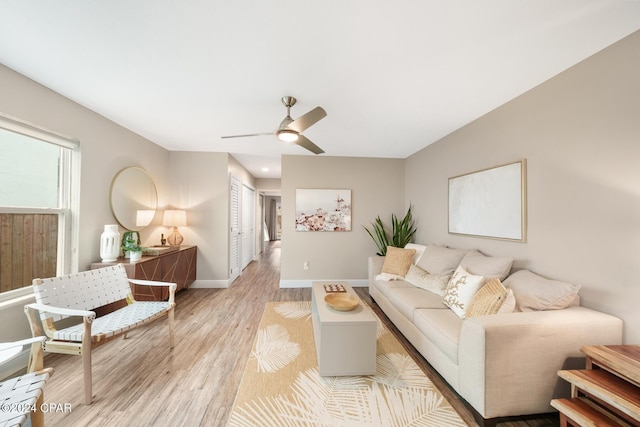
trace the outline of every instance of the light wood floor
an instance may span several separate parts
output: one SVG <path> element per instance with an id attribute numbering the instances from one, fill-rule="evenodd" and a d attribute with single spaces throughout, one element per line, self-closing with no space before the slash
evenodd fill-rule
<path id="1" fill-rule="evenodd" d="M 45 365 L 56 369 L 45 389 L 45 402 L 53 409 L 44 415 L 46 426 L 116 426 L 120 427 L 137 426 L 171 427 L 182 426 L 222 426 L 226 425 L 259 322 L 266 302 L 311 300 L 310 289 L 279 289 L 280 243 L 273 241 L 258 261 L 252 262 L 228 289 L 193 289 L 179 293 L 176 298 L 176 346 L 171 352 L 168 348 L 168 328 L 166 319 L 132 332 L 126 340 L 118 339 L 93 351 L 93 390 L 95 398 L 92 405 L 84 405 L 81 360 L 79 356 L 51 354 L 45 357 Z M 358 288 L 358 293 L 392 329 L 423 370 L 439 387 L 469 425 L 477 425 L 464 403 L 448 388 L 434 371 L 399 334 L 368 296 L 367 288 Z M 557 416 L 531 420 L 515 420 L 498 424 L 499 427 L 527 427 L 558 426 Z M 71 410 L 65 410 L 65 404 L 70 404 Z"/>

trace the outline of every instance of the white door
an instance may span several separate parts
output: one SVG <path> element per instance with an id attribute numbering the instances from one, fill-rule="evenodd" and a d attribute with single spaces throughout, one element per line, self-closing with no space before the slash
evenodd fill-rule
<path id="1" fill-rule="evenodd" d="M 231 283 L 239 276 L 241 269 L 240 249 L 241 243 L 240 238 L 241 234 L 240 225 L 240 181 L 237 177 L 231 176 L 230 181 L 230 252 L 230 272 L 229 283 Z"/>
<path id="2" fill-rule="evenodd" d="M 242 189 L 242 197 L 241 210 L 242 214 L 241 218 L 241 237 L 242 259 L 242 270 L 253 260 L 255 249 L 255 205 L 256 201 L 255 196 L 255 190 L 243 184 Z"/>

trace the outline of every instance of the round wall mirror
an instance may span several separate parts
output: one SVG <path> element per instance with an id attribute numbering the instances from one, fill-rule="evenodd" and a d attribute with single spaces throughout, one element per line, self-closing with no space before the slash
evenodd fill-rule
<path id="1" fill-rule="evenodd" d="M 112 182 L 110 192 L 110 199 L 111 209 L 114 216 L 119 224 L 126 229 L 132 231 L 139 231 L 150 224 L 155 214 L 157 207 L 157 193 L 155 184 L 149 173 L 140 167 L 127 167 L 116 174 Z"/>

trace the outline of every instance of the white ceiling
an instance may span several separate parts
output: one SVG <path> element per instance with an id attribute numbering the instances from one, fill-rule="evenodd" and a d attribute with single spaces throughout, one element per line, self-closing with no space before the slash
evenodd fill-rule
<path id="1" fill-rule="evenodd" d="M 294 119 L 320 104 L 329 115 L 303 133 L 327 152 L 323 155 L 404 158 L 640 28 L 640 0 L 419 0 L 413 1 L 209 0 L 55 0 L 1 0 L 0 5 L 0 62 L 168 149 L 174 150 L 230 152 L 258 178 L 279 178 L 281 154 L 314 155 L 297 146 L 286 146 L 273 136 L 222 140 L 221 135 L 274 131 L 286 113 L 279 99 L 286 94 L 299 98 L 291 113 Z"/>

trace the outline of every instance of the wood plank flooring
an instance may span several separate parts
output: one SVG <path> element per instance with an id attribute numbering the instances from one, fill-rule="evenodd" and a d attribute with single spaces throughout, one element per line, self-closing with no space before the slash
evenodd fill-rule
<path id="1" fill-rule="evenodd" d="M 45 357 L 45 365 L 56 369 L 45 389 L 45 401 L 53 409 L 45 415 L 45 425 L 70 427 L 79 426 L 152 426 L 156 427 L 197 426 L 226 426 L 266 301 L 311 300 L 310 289 L 279 289 L 280 242 L 272 242 L 258 261 L 252 262 L 228 289 L 194 289 L 180 292 L 176 297 L 176 344 L 173 350 L 168 350 L 168 325 L 165 319 L 130 333 L 127 339 L 118 339 L 93 351 L 93 383 L 94 401 L 92 405 L 84 405 L 81 358 L 77 356 L 50 354 Z M 366 288 L 358 288 L 358 294 L 368 303 L 393 331 L 424 371 L 439 387 L 447 398 L 470 426 L 476 426 L 472 414 L 454 392 L 445 385 L 438 375 L 397 331 L 370 299 Z M 498 427 L 541 427 L 558 425 L 557 415 L 529 420 L 511 420 L 499 423 Z M 71 410 L 65 410 L 65 404 L 70 404 Z"/>

